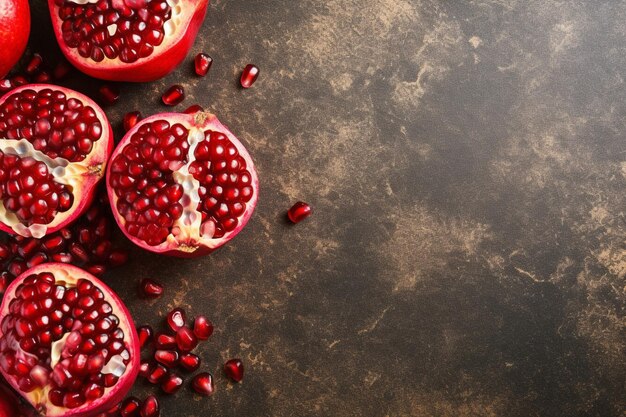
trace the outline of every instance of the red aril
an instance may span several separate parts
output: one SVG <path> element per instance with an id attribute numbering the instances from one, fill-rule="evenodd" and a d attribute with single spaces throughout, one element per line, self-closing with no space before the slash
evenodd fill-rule
<path id="1" fill-rule="evenodd" d="M 129 397 L 122 402 L 119 411 L 120 417 L 133 417 L 138 415 L 141 403 L 138 398 L 134 397 Z"/>
<path id="2" fill-rule="evenodd" d="M 166 368 L 164 366 L 160 365 L 156 365 L 150 372 L 148 376 L 147 377 L 148 381 L 153 384 L 157 384 L 163 380 L 166 376 L 168 372 Z"/>
<path id="3" fill-rule="evenodd" d="M 200 53 L 196 55 L 194 62 L 194 69 L 196 74 L 203 77 L 207 74 L 213 62 L 212 58 L 208 54 Z"/>
<path id="4" fill-rule="evenodd" d="M 32 84 L 10 91 L 0 99 L 0 172 L 0 229 L 10 233 L 30 237 L 40 238 L 64 227 L 76 219 L 87 210 L 94 196 L 96 185 L 104 175 L 106 163 L 113 144 L 111 128 L 103 111 L 89 98 L 77 92 L 65 88 L 42 84 Z"/>
<path id="5" fill-rule="evenodd" d="M 166 321 L 169 327 L 172 331 L 176 332 L 185 325 L 186 317 L 185 311 L 180 308 L 176 308 L 169 312 L 166 318 Z"/>
<path id="6" fill-rule="evenodd" d="M 252 64 L 248 64 L 244 69 L 241 75 L 240 80 L 241 86 L 246 89 L 251 87 L 257 79 L 259 74 L 259 68 Z"/>
<path id="7" fill-rule="evenodd" d="M 180 366 L 189 372 L 194 372 L 199 368 L 201 361 L 200 357 L 194 354 L 190 353 L 185 353 L 180 357 L 179 362 Z"/>
<path id="8" fill-rule="evenodd" d="M 179 355 L 177 351 L 169 350 L 157 350 L 154 355 L 155 360 L 163 365 L 167 368 L 171 369 L 175 367 L 178 363 Z"/>
<path id="9" fill-rule="evenodd" d="M 303 220 L 307 217 L 312 213 L 311 207 L 306 203 L 299 201 L 290 208 L 287 213 L 289 219 L 292 223 L 296 224 Z"/>
<path id="10" fill-rule="evenodd" d="M 40 69 L 43 63 L 43 59 L 41 55 L 37 53 L 34 53 L 24 70 L 27 74 L 32 75 L 37 73 Z"/>
<path id="11" fill-rule="evenodd" d="M 172 349 L 176 348 L 176 341 L 174 337 L 163 333 L 160 333 L 156 335 L 155 346 L 158 349 Z"/>
<path id="12" fill-rule="evenodd" d="M 193 378 L 192 382 L 192 386 L 194 390 L 199 394 L 206 396 L 211 396 L 215 390 L 213 378 L 211 374 L 207 372 L 205 372 L 197 375 Z"/>
<path id="13" fill-rule="evenodd" d="M 185 92 L 183 87 L 179 85 L 172 85 L 162 96 L 162 100 L 164 104 L 170 106 L 174 106 L 180 103 L 184 100 L 185 96 Z"/>
<path id="14" fill-rule="evenodd" d="M 168 394 L 173 394 L 177 392 L 181 388 L 183 383 L 183 379 L 178 375 L 174 373 L 169 373 L 164 379 L 161 384 L 161 387 L 164 392 Z"/>
<path id="15" fill-rule="evenodd" d="M 193 331 L 198 340 L 206 340 L 210 337 L 213 332 L 214 328 L 212 323 L 206 317 L 202 316 L 197 316 L 194 321 L 194 326 Z"/>
<path id="16" fill-rule="evenodd" d="M 193 350 L 198 345 L 198 340 L 194 334 L 192 330 L 187 327 L 181 327 L 176 334 L 176 339 L 177 345 L 180 351 L 185 352 L 189 352 Z"/>
<path id="17" fill-rule="evenodd" d="M 0 5 L 0 49 L 2 56 L 0 60 L 0 78 L 3 78 L 12 68 L 17 63 L 25 49 L 28 41 L 30 30 L 30 12 L 28 0 L 4 0 Z"/>
<path id="18" fill-rule="evenodd" d="M 39 265 L 23 273 L 8 288 L 0 308 L 0 371 L 10 384 L 38 411 L 46 416 L 85 417 L 104 412 L 123 399 L 135 380 L 139 370 L 139 341 L 129 312 L 117 295 L 96 277 L 72 265 L 53 263 Z"/>
<path id="19" fill-rule="evenodd" d="M 145 279 L 141 281 L 140 286 L 143 296 L 150 298 L 156 298 L 160 297 L 163 293 L 163 288 L 161 284 L 153 280 L 149 279 Z"/>
<path id="20" fill-rule="evenodd" d="M 152 116 L 143 120 L 127 133 L 113 153 L 108 169 L 107 184 L 112 209 L 119 226 L 129 239 L 141 247 L 154 252 L 183 257 L 193 257 L 207 254 L 226 243 L 241 231 L 253 213 L 258 197 L 258 181 L 253 162 L 245 148 L 234 135 L 211 114 L 201 112 L 193 114 L 168 113 Z"/>
<path id="21" fill-rule="evenodd" d="M 141 406 L 140 412 L 139 413 L 140 417 L 159 417 L 160 413 L 159 408 L 159 404 L 158 399 L 153 395 L 149 395 L 146 399 Z"/>
<path id="22" fill-rule="evenodd" d="M 153 329 L 149 326 L 145 325 L 138 328 L 137 330 L 139 343 L 140 343 L 140 347 L 143 348 L 150 342 L 151 342 L 153 335 Z"/>
<path id="23" fill-rule="evenodd" d="M 92 1 L 70 0 L 48 0 L 55 35 L 62 51 L 69 61 L 81 71 L 93 77 L 107 80 L 143 82 L 156 80 L 171 72 L 186 56 L 194 41 L 206 13 L 208 0 L 192 0 L 180 3 L 173 0 L 132 1 L 128 0 L 98 0 Z"/>
<path id="24" fill-rule="evenodd" d="M 195 114 L 195 113 L 204 111 L 202 107 L 200 105 L 196 104 L 194 104 L 183 111 L 183 113 L 188 114 Z"/>
<path id="25" fill-rule="evenodd" d="M 107 105 L 111 105 L 116 103 L 119 99 L 120 95 L 120 92 L 118 88 L 110 85 L 102 85 L 98 91 L 102 102 Z"/>
<path id="26" fill-rule="evenodd" d="M 239 382 L 243 379 L 244 369 L 242 361 L 236 358 L 235 359 L 231 359 L 226 362 L 224 366 L 224 371 L 227 376 L 235 382 Z"/>
<path id="27" fill-rule="evenodd" d="M 148 377 L 150 373 L 151 369 L 151 363 L 147 361 L 143 361 L 140 363 L 139 372 L 139 376 L 146 377 Z"/>
<path id="28" fill-rule="evenodd" d="M 142 114 L 138 111 L 133 111 L 126 114 L 123 119 L 123 123 L 124 131 L 127 132 L 133 127 L 142 119 Z"/>

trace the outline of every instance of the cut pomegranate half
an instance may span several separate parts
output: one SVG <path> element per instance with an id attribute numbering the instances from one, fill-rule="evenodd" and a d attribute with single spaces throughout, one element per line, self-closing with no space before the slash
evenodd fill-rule
<path id="1" fill-rule="evenodd" d="M 81 71 L 93 77 L 107 80 L 143 82 L 157 80 L 171 71 L 182 62 L 193 43 L 204 19 L 209 0 L 152 0 L 148 1 L 114 0 L 48 0 L 55 35 L 62 51 L 69 61 Z"/>
<path id="2" fill-rule="evenodd" d="M 201 112 L 193 114 L 168 113 L 155 115 L 143 120 L 127 133 L 114 152 L 107 173 L 107 188 L 112 209 L 117 222 L 128 238 L 141 247 L 154 252 L 183 257 L 193 257 L 209 253 L 227 242 L 240 232 L 251 216 L 258 200 L 258 178 L 250 155 L 236 137 L 212 114 Z"/>
<path id="3" fill-rule="evenodd" d="M 22 395 L 41 414 L 47 416 L 83 417 L 96 415 L 109 409 L 122 400 L 134 382 L 139 371 L 139 342 L 130 313 L 116 294 L 96 277 L 72 265 L 54 263 L 39 265 L 23 273 L 8 288 L 0 308 L 0 371 L 12 387 Z"/>
<path id="4" fill-rule="evenodd" d="M 113 147 L 113 135 L 105 114 L 97 104 L 83 94 L 61 87 L 43 84 L 31 84 L 11 91 L 0 98 L 0 229 L 20 236 L 40 238 L 64 227 L 85 212 L 93 199 L 97 184 L 104 175 L 106 163 Z"/>

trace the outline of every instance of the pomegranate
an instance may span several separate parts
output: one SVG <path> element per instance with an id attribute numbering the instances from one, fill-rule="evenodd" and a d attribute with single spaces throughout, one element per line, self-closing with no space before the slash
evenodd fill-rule
<path id="1" fill-rule="evenodd" d="M 139 342 L 130 313 L 115 293 L 96 277 L 72 265 L 51 263 L 39 265 L 24 272 L 8 288 L 0 308 L 0 371 L 10 384 L 40 413 L 46 416 L 85 417 L 92 416 L 110 409 L 122 400 L 134 382 L 139 371 Z"/>
<path id="2" fill-rule="evenodd" d="M 65 88 L 43 84 L 32 84 L 12 90 L 0 98 L 0 172 L 0 229 L 21 236 L 39 238 L 63 228 L 85 212 L 93 199 L 97 184 L 104 175 L 106 163 L 113 146 L 113 138 L 111 128 L 103 111 L 89 98 L 77 92 Z"/>
<path id="3" fill-rule="evenodd" d="M 62 51 L 69 61 L 81 71 L 95 78 L 117 81 L 145 82 L 159 79 L 170 72 L 183 61 L 192 45 L 204 19 L 209 0 L 190 0 L 182 3 L 177 0 L 149 0 L 143 1 L 121 0 L 48 0 L 49 7 L 55 34 Z"/>
<path id="4" fill-rule="evenodd" d="M 18 61 L 26 48 L 30 32 L 30 12 L 28 0 L 4 0 L 0 2 L 0 49 L 2 56 L 0 60 L 0 78 L 4 77 Z"/>
<path id="5" fill-rule="evenodd" d="M 207 254 L 226 243 L 241 231 L 253 213 L 258 197 L 258 178 L 251 158 L 242 144 L 214 115 L 202 112 L 191 114 L 166 113 L 152 116 L 141 121 L 127 133 L 113 153 L 107 173 L 107 187 L 114 216 L 120 227 L 129 239 L 141 247 L 154 252 L 182 257 L 193 257 Z"/>

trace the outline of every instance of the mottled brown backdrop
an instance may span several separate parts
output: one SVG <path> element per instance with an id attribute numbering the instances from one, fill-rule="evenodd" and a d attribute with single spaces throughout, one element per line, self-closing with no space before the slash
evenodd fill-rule
<path id="1" fill-rule="evenodd" d="M 197 102 L 214 112 L 246 143 L 256 161 L 261 181 L 261 200 L 247 228 L 224 249 L 200 260 L 172 260 L 133 249 L 131 263 L 109 275 L 107 281 L 122 294 L 139 323 L 157 323 L 170 308 L 181 305 L 191 314 L 205 313 L 216 323 L 216 334 L 199 349 L 206 368 L 216 373 L 217 393 L 210 399 L 196 397 L 187 388 L 163 402 L 163 417 L 238 416 L 371 416 L 626 417 L 626 215 L 626 92 L 626 3 L 620 1 L 474 0 L 214 0 L 192 53 L 206 51 L 216 60 L 207 79 L 191 76 L 191 55 L 177 71 L 161 81 L 140 85 L 121 84 L 122 99 L 107 110 L 120 138 L 120 118 L 126 111 L 140 109 L 145 115 L 166 110 L 157 99 L 171 83 L 184 83 L 189 97 L 177 110 Z M 33 1 L 35 25 L 30 49 L 57 54 L 44 1 Z M 167 295 L 152 303 L 135 297 L 137 281 L 147 276 L 165 282 Z M 233 355 L 244 359 L 247 374 L 242 385 L 228 383 L 218 368 Z M 292 228 L 284 220 L 285 209 L 301 198 L 316 210 L 311 218 Z M 247 92 L 236 87 L 239 71 L 251 61 L 262 69 L 258 82 Z M 77 76 L 68 84 L 93 94 L 99 83 Z M 140 382 L 135 392 L 141 396 L 158 390 Z"/>

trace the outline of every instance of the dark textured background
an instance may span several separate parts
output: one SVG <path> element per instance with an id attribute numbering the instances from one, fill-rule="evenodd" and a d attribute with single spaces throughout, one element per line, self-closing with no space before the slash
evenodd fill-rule
<path id="1" fill-rule="evenodd" d="M 107 281 L 122 294 L 139 323 L 156 323 L 174 305 L 212 317 L 218 331 L 199 349 L 207 368 L 216 373 L 217 393 L 210 399 L 195 398 L 187 389 L 163 401 L 163 416 L 503 416 L 626 416 L 626 222 L 624 216 L 626 176 L 626 105 L 624 85 L 626 62 L 626 3 L 618 1 L 445 0 L 215 0 L 192 52 L 206 51 L 216 60 L 208 78 L 191 76 L 191 57 L 174 73 L 157 83 L 122 86 L 121 102 L 106 109 L 120 136 L 121 115 L 138 108 L 146 115 L 166 110 L 157 99 L 168 85 L 182 81 L 190 95 L 179 110 L 196 102 L 215 112 L 246 144 L 256 161 L 261 182 L 261 201 L 248 227 L 225 248 L 200 260 L 174 260 L 132 250 L 132 262 L 108 276 Z M 45 4 L 33 3 L 35 23 L 31 50 L 56 51 Z M 152 303 L 134 296 L 139 278 L 153 277 L 166 283 L 167 295 Z M 242 385 L 229 384 L 217 369 L 232 356 L 243 357 L 247 373 Z M 284 221 L 284 211 L 299 198 L 312 204 L 315 215 L 293 228 Z M 258 82 L 247 92 L 236 87 L 240 69 L 251 61 L 262 69 Z M 100 83 L 77 77 L 68 83 L 91 94 Z M 157 390 L 139 382 L 137 392 L 142 396 Z"/>

